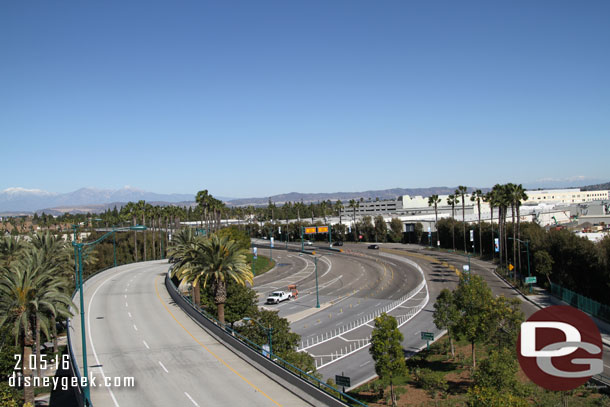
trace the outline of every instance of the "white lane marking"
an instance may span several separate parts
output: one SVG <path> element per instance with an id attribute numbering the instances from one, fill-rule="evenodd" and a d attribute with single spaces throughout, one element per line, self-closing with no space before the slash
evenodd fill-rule
<path id="1" fill-rule="evenodd" d="M 370 361 L 368 361 L 364 363 L 359 366 L 362 367 L 370 363 Z"/>
<path id="2" fill-rule="evenodd" d="M 195 406 L 200 407 L 194 400 L 187 392 L 184 392 L 184 393 Z"/>
<path id="3" fill-rule="evenodd" d="M 134 330 L 138 331 L 136 330 L 138 330 L 136 325 L 134 324 L 133 326 Z"/>
<path id="4" fill-rule="evenodd" d="M 127 299 L 127 295 L 124 295 L 124 298 Z"/>
<path id="5" fill-rule="evenodd" d="M 129 311 L 128 314 L 129 318 L 132 318 L 132 315 Z"/>
<path id="6" fill-rule="evenodd" d="M 99 285 L 93 293 L 89 301 L 87 309 L 87 327 L 91 349 L 99 369 L 105 382 L 106 381 L 106 377 L 99 359 L 98 355 L 97 355 L 93 341 L 93 337 L 91 333 L 91 327 L 90 318 L 91 312 L 90 310 L 95 296 L 101 287 L 108 281 L 110 281 L 110 278 L 108 278 Z M 106 387 L 116 407 L 120 407 L 112 390 L 111 387 Z M 120 274 L 127 272 L 126 270 Z M 117 277 L 116 275 L 111 277 Z"/>
<path id="7" fill-rule="evenodd" d="M 163 365 L 161 361 L 158 362 L 159 364 L 166 373 L 169 373 L 165 366 Z"/>
<path id="8" fill-rule="evenodd" d="M 126 302 L 125 301 L 125 306 L 128 307 L 128 303 Z"/>
<path id="9" fill-rule="evenodd" d="M 146 348 L 149 349 L 150 349 L 150 348 L 146 341 L 142 340 L 144 341 L 142 341 Z"/>

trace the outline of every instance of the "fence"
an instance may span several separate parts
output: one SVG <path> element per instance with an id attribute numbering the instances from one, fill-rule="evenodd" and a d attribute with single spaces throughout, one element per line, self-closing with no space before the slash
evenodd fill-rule
<path id="1" fill-rule="evenodd" d="M 586 297 L 576 293 L 557 284 L 551 282 L 551 290 L 552 294 L 574 307 L 575 307 L 589 314 L 607 322 L 610 322 L 610 306 L 605 305 Z"/>

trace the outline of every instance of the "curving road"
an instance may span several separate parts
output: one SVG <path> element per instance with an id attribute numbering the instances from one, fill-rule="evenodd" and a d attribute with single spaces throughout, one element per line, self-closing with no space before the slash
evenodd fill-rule
<path id="1" fill-rule="evenodd" d="M 97 387 L 90 388 L 94 406 L 303 406 L 307 403 L 258 371 L 210 336 L 176 306 L 171 300 L 162 281 L 168 269 L 167 261 L 155 261 L 122 266 L 103 272 L 86 282 L 85 299 L 88 363 L 90 372 L 96 379 Z M 82 365 L 79 318 L 73 318 L 71 332 L 79 366 Z M 135 387 L 101 386 L 105 377 L 122 381 L 129 377 L 134 377 Z M 80 303 L 77 295 L 75 303 Z"/>

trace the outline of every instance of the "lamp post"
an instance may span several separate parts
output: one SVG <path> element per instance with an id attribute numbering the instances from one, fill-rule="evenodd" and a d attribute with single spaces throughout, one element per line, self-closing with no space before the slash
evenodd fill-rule
<path id="1" fill-rule="evenodd" d="M 251 317 L 244 317 L 243 320 L 246 321 L 250 321 L 254 322 L 260 326 L 263 330 L 265 330 L 268 336 L 269 352 L 271 356 L 272 352 L 272 338 L 273 328 L 271 327 L 268 328 L 262 325 L 258 320 L 250 318 Z"/>
<path id="2" fill-rule="evenodd" d="M 316 308 L 320 308 L 319 296 L 318 277 L 317 263 L 318 257 L 315 256 L 315 250 L 312 254 L 314 258 L 315 272 L 316 292 Z"/>
<path id="3" fill-rule="evenodd" d="M 115 232 L 125 230 L 145 230 L 147 226 L 134 226 L 126 228 L 118 228 L 106 233 L 101 237 L 93 242 L 83 243 L 78 243 L 76 240 L 76 231 L 77 225 L 73 225 L 74 233 L 74 240 L 72 244 L 75 250 L 75 268 L 77 289 L 79 290 L 80 304 L 81 334 L 83 357 L 83 369 L 84 377 L 88 378 L 87 352 L 86 343 L 85 325 L 84 304 L 83 281 L 83 276 L 82 255 L 84 247 L 92 247 L 103 241 L 105 239 L 112 234 L 114 236 Z M 91 405 L 89 386 L 88 381 L 83 388 L 84 405 Z M 116 264 L 116 252 L 115 254 L 115 266 Z"/>
<path id="4" fill-rule="evenodd" d="M 526 248 L 528 265 L 528 277 L 531 277 L 530 261 L 529 244 L 530 241 L 528 240 L 524 241 L 517 238 L 513 239 L 512 237 L 507 238 L 510 240 L 514 240 L 519 242 L 525 244 Z M 532 291 L 531 284 L 530 283 L 529 288 L 530 294 Z"/>

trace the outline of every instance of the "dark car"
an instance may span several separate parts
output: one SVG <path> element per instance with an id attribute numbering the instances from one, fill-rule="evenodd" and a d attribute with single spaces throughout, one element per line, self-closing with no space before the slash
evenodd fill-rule
<path id="1" fill-rule="evenodd" d="M 369 244 L 368 249 L 379 249 L 379 246 L 375 244 L 371 245 L 370 246 Z"/>
<path id="2" fill-rule="evenodd" d="M 343 241 L 336 241 L 334 244 L 334 246 L 343 246 Z"/>

